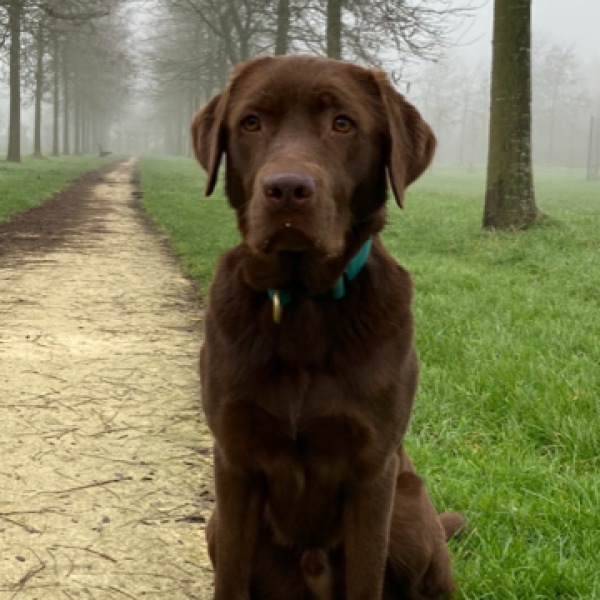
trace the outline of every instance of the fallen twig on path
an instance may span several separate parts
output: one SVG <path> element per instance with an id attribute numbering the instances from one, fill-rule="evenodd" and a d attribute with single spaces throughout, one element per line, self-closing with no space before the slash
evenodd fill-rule
<path id="1" fill-rule="evenodd" d="M 51 549 L 59 549 L 57 548 L 65 549 L 69 549 L 85 551 L 100 557 L 113 563 L 117 564 L 118 562 L 117 560 L 108 555 L 91 549 L 92 548 L 85 547 L 65 545 L 53 545 Z"/>
<path id="2" fill-rule="evenodd" d="M 44 491 L 38 493 L 41 494 L 62 494 L 75 491 L 108 485 L 115 483 L 120 483 L 120 482 L 133 480 L 132 476 L 125 477 L 103 481 L 76 487 L 63 490 L 53 491 Z"/>
<path id="3" fill-rule="evenodd" d="M 28 533 L 32 534 L 37 533 L 41 533 L 40 531 L 32 527 L 25 525 L 22 524 L 15 520 L 9 518 L 3 515 L 0 515 L 0 519 L 1 519 L 6 522 L 10 523 L 23 529 Z"/>
<path id="4" fill-rule="evenodd" d="M 38 566 L 33 568 L 26 573 L 15 585 L 16 589 L 14 594 L 11 596 L 11 600 L 13 600 L 23 589 L 27 582 L 38 574 L 46 568 L 46 565 L 33 550 L 30 551 L 35 555 L 39 562 Z"/>

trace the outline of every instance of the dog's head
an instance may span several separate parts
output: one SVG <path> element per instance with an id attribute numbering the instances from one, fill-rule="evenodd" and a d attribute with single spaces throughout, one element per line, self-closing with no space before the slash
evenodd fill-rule
<path id="1" fill-rule="evenodd" d="M 397 203 L 402 207 L 405 188 L 420 176 L 431 162 L 436 144 L 434 134 L 415 109 L 393 88 L 384 72 L 369 70 L 347 63 L 307 55 L 257 59 L 238 65 L 227 87 L 198 112 L 192 124 L 193 147 L 198 160 L 207 172 L 206 196 L 213 192 L 222 158 L 226 154 L 226 183 L 229 200 L 235 210 L 248 255 L 247 280 L 258 289 L 288 285 L 296 278 L 312 293 L 325 292 L 340 275 L 348 261 L 368 236 L 378 232 L 383 226 L 387 187 L 386 168 Z"/>

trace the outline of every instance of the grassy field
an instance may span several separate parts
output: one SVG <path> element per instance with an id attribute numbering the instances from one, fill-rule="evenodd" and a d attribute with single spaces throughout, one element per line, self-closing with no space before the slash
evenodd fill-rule
<path id="1" fill-rule="evenodd" d="M 0 158 L 0 222 L 8 220 L 14 214 L 25 211 L 38 205 L 65 187 L 70 181 L 83 173 L 97 168 L 116 159 L 112 157 L 102 159 L 95 157 L 50 157 L 42 159 L 37 159 L 26 157 L 21 164 L 9 163 Z"/>
<path id="2" fill-rule="evenodd" d="M 549 218 L 527 233 L 485 233 L 480 230 L 484 174 L 437 167 L 410 190 L 404 213 L 391 204 L 385 241 L 399 262 L 412 271 L 416 289 L 415 312 L 423 376 L 407 446 L 439 509 L 456 509 L 466 513 L 472 525 L 467 535 L 453 546 L 460 599 L 600 599 L 600 366 L 600 184 L 583 182 L 581 173 L 539 171 L 536 175 L 538 206 Z M 144 205 L 161 229 L 171 234 L 173 246 L 204 293 L 211 279 L 216 255 L 238 240 L 233 218 L 220 191 L 213 198 L 203 199 L 201 169 L 191 160 L 143 159 L 141 165 Z"/>

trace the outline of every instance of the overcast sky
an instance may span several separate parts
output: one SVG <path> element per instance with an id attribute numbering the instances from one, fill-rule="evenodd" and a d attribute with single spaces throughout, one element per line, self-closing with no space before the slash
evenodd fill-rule
<path id="1" fill-rule="evenodd" d="M 595 57 L 600 60 L 600 0 L 533 0 L 533 21 L 532 26 L 534 35 L 547 34 L 564 43 L 571 44 L 585 62 Z M 482 58 L 491 56 L 491 46 L 493 15 L 493 0 L 487 0 L 487 4 L 477 11 L 474 21 L 470 29 L 462 36 L 463 42 L 475 42 L 462 49 L 458 50 L 461 54 L 465 53 L 474 58 Z M 483 4 L 486 0 L 480 0 L 479 4 Z"/>

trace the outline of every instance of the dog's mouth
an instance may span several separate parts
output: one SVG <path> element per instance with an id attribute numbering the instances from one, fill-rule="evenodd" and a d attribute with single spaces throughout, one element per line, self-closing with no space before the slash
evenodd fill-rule
<path id="1" fill-rule="evenodd" d="M 276 259 L 280 254 L 291 253 L 309 256 L 314 260 L 327 260 L 336 258 L 343 253 L 344 247 L 343 236 L 336 235 L 330 228 L 324 229 L 309 219 L 297 218 L 293 216 L 279 216 L 275 219 L 271 219 L 267 226 L 263 226 L 262 231 L 255 231 L 247 240 L 254 253 L 268 259 Z"/>
<path id="2" fill-rule="evenodd" d="M 315 236 L 309 233 L 296 228 L 290 223 L 280 230 L 265 238 L 260 249 L 264 254 L 273 255 L 280 253 L 297 253 L 301 254 L 308 253 L 318 253 L 322 252 L 320 240 Z"/>
<path id="3" fill-rule="evenodd" d="M 345 250 L 345 233 L 347 226 L 343 219 L 336 219 L 335 206 L 323 202 L 319 204 L 318 209 L 272 211 L 265 209 L 264 203 L 259 199 L 254 203 L 250 203 L 245 238 L 245 246 L 249 252 L 245 266 L 245 278 L 256 290 L 271 289 L 278 289 L 291 286 L 308 290 L 312 294 L 323 293 L 330 289 L 339 277 L 340 260 Z"/>
<path id="4" fill-rule="evenodd" d="M 308 291 L 311 295 L 322 294 L 330 291 L 339 278 L 344 266 L 343 259 L 345 248 L 344 240 L 335 246 L 328 243 L 334 236 L 328 231 L 330 237 L 322 241 L 316 233 L 307 232 L 295 227 L 291 225 L 262 236 L 260 244 L 246 244 L 249 251 L 245 265 L 246 280 L 257 290 L 291 288 Z"/>

